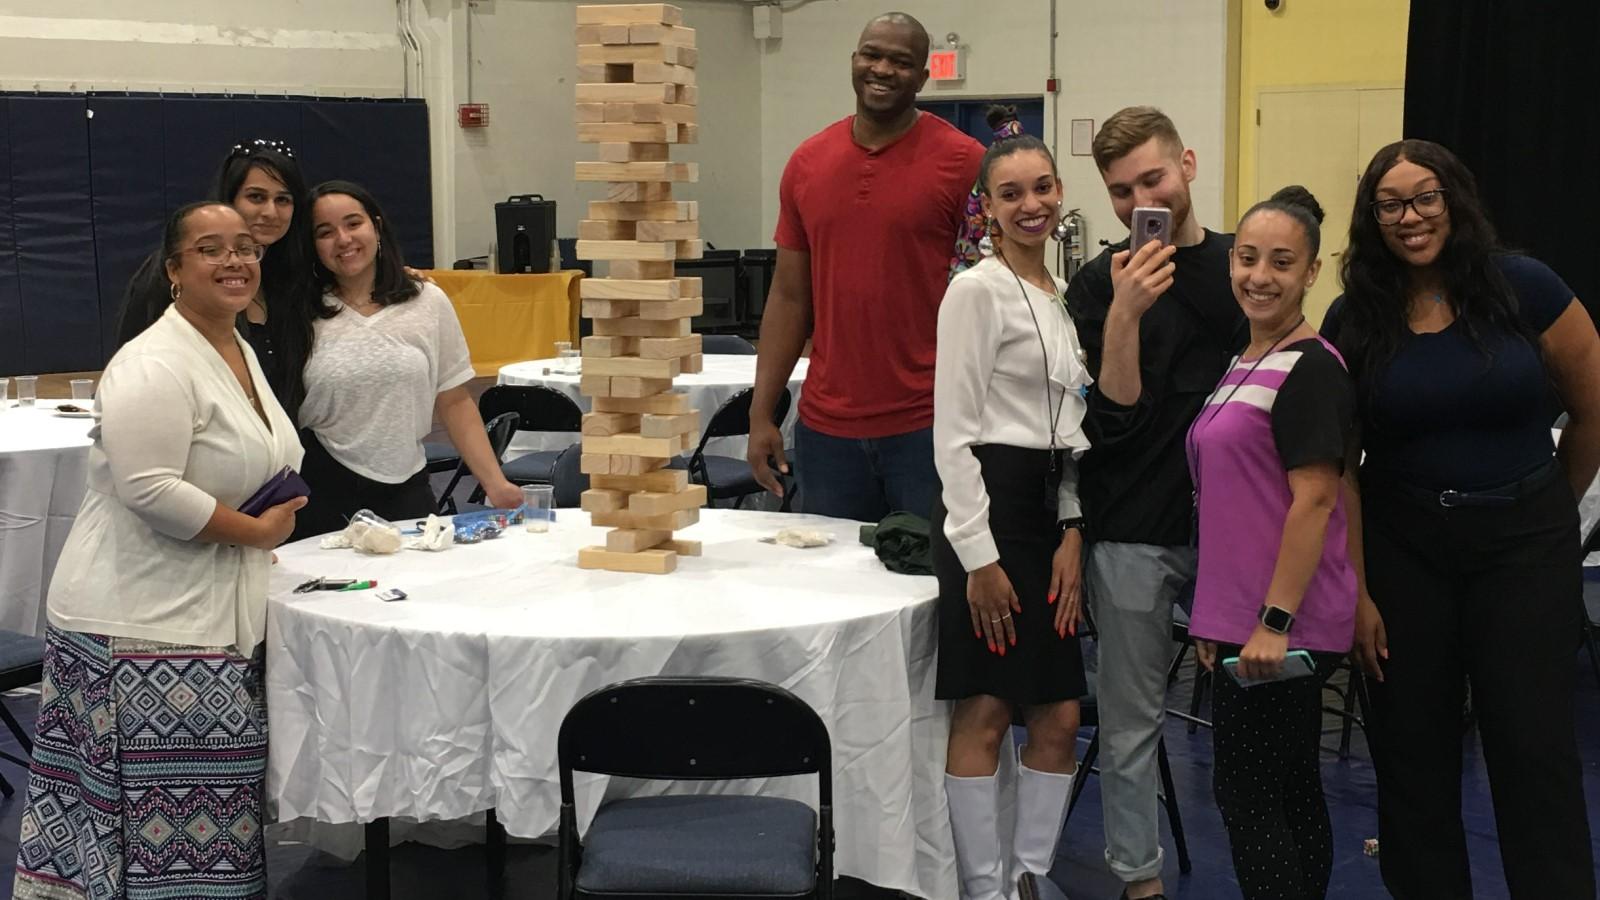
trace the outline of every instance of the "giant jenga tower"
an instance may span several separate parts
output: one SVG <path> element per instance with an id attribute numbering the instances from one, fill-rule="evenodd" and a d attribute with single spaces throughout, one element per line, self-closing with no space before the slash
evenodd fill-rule
<path id="1" fill-rule="evenodd" d="M 674 376 L 701 371 L 701 337 L 690 332 L 691 318 L 702 310 L 700 278 L 676 278 L 674 260 L 701 258 L 697 203 L 673 199 L 673 183 L 697 181 L 697 164 L 670 162 L 670 146 L 697 140 L 694 29 L 682 27 L 681 10 L 665 3 L 577 6 L 577 59 L 576 116 L 579 141 L 599 144 L 599 161 L 576 163 L 577 181 L 609 182 L 606 200 L 591 202 L 578 231 L 577 258 L 609 262 L 609 277 L 581 280 L 582 314 L 593 319 L 593 335 L 583 339 L 581 391 L 592 399 L 592 410 L 583 420 L 581 467 L 592 483 L 581 503 L 596 525 L 613 527 L 604 546 L 581 549 L 579 567 L 663 574 L 675 570 L 678 555 L 699 555 L 699 542 L 675 540 L 673 532 L 695 523 L 707 497 L 704 486 L 689 484 L 687 471 L 664 468 L 674 456 L 697 445 L 700 418 L 684 394 L 671 390 Z"/>

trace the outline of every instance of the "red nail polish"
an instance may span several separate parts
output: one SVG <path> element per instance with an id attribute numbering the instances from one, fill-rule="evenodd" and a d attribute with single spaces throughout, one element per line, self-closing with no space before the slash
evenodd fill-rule
<path id="1" fill-rule="evenodd" d="M 1057 595 L 1053 592 L 1047 595 L 1047 602 L 1052 605 L 1055 602 Z"/>

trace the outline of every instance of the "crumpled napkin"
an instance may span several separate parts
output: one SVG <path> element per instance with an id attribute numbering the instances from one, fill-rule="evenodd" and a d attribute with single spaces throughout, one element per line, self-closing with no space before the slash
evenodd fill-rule
<path id="1" fill-rule="evenodd" d="M 357 518 L 352 520 L 342 532 L 324 537 L 319 545 L 324 549 L 338 549 L 353 548 L 360 551 L 383 555 L 395 553 L 402 549 L 403 540 L 398 528 L 388 524 L 374 524 Z"/>
<path id="2" fill-rule="evenodd" d="M 834 542 L 834 536 L 829 532 L 818 529 L 787 527 L 778 531 L 775 536 L 761 539 L 763 543 L 772 543 L 800 549 L 825 546 Z"/>
<path id="3" fill-rule="evenodd" d="M 403 545 L 407 549 L 430 551 L 443 551 L 454 544 L 454 530 L 448 522 L 436 515 L 430 514 L 427 519 L 419 536 L 406 538 Z"/>

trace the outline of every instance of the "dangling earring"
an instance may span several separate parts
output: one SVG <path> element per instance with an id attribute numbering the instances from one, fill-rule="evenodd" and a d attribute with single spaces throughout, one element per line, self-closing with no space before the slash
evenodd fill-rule
<path id="1" fill-rule="evenodd" d="M 375 256 L 377 259 L 381 259 L 382 251 L 382 246 L 381 241 L 376 244 Z"/>
<path id="2" fill-rule="evenodd" d="M 977 245 L 981 254 L 985 256 L 994 255 L 994 237 L 998 237 L 998 229 L 994 220 L 986 217 L 983 233 Z"/>
<path id="3" fill-rule="evenodd" d="M 1060 216 L 1062 203 L 1057 203 L 1058 223 L 1052 231 L 1051 235 L 1057 242 L 1063 242 L 1067 240 L 1070 234 L 1069 228 L 1064 216 Z"/>
<path id="4" fill-rule="evenodd" d="M 176 283 L 171 283 L 169 293 L 172 301 L 176 302 L 180 299 L 182 291 L 181 286 Z"/>

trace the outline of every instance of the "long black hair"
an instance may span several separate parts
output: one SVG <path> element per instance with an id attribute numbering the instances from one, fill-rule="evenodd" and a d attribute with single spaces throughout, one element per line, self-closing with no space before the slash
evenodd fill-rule
<path id="1" fill-rule="evenodd" d="M 343 180 L 332 180 L 318 184 L 309 191 L 306 204 L 308 219 L 315 204 L 319 199 L 332 195 L 346 195 L 357 201 L 373 224 L 379 242 L 372 295 L 373 302 L 381 307 L 404 302 L 417 296 L 421 285 L 406 274 L 404 261 L 397 232 L 371 192 L 359 184 Z M 307 244 L 312 260 L 312 272 L 317 286 L 323 294 L 331 292 L 338 286 L 334 274 L 322 264 L 316 253 L 314 235 L 308 230 Z M 339 307 L 323 303 L 319 297 L 314 299 L 314 314 L 322 318 L 330 318 L 339 313 Z"/>
<path id="2" fill-rule="evenodd" d="M 1389 250 L 1372 210 L 1380 180 L 1400 161 L 1408 161 L 1431 171 L 1439 181 L 1448 207 L 1450 231 L 1436 262 L 1452 311 L 1471 341 L 1488 359 L 1493 355 L 1488 337 L 1497 333 L 1522 337 L 1538 348 L 1537 339 L 1518 314 L 1517 298 L 1493 258 L 1505 252 L 1481 202 L 1473 175 L 1450 150 L 1433 142 L 1411 139 L 1388 144 L 1377 152 L 1360 180 L 1351 219 L 1349 245 L 1340 263 L 1344 295 L 1337 343 L 1367 393 L 1374 391 L 1378 376 L 1397 353 L 1410 330 L 1407 301 L 1411 274 L 1408 265 Z"/>

